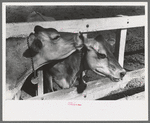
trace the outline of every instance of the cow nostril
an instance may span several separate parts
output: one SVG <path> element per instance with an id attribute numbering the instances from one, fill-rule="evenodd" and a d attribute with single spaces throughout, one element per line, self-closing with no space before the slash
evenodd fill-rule
<path id="1" fill-rule="evenodd" d="M 120 75 L 121 79 L 125 76 L 126 72 L 121 72 Z"/>

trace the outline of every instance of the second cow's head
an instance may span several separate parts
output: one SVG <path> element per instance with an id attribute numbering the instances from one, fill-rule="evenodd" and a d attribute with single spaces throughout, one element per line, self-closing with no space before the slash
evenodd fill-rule
<path id="1" fill-rule="evenodd" d="M 107 76 L 113 81 L 118 81 L 123 78 L 126 73 L 126 72 L 120 65 L 114 56 L 113 53 L 111 45 L 106 41 L 105 40 L 102 36 L 103 35 L 98 35 L 98 36 L 92 39 L 88 39 L 85 41 L 85 45 L 87 49 L 86 60 L 87 58 L 87 63 L 90 69 L 94 71 L 94 72 L 98 74 Z"/>

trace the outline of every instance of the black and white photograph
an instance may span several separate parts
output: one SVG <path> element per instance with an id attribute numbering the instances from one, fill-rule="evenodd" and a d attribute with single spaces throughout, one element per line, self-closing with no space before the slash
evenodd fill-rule
<path id="1" fill-rule="evenodd" d="M 3 106 L 3 120 L 8 121 L 30 121 L 71 120 L 109 120 L 144 120 L 148 119 L 148 64 L 147 60 L 148 48 L 148 11 L 148 2 L 91 2 L 87 3 L 83 2 L 78 3 L 74 2 L 45 2 L 36 3 L 32 2 L 27 3 L 23 2 L 7 3 L 2 4 L 3 9 L 2 26 L 3 30 L 2 34 L 3 68 L 2 94 Z M 84 116 L 80 115 L 84 113 Z M 67 120 L 67 115 L 69 115 Z"/>

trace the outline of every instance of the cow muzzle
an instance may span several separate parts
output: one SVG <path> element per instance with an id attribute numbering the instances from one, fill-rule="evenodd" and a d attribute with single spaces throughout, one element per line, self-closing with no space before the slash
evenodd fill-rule
<path id="1" fill-rule="evenodd" d="M 123 69 L 117 73 L 117 77 L 112 75 L 109 76 L 110 79 L 115 82 L 120 82 L 118 81 L 122 80 L 126 73 L 127 72 Z"/>
<path id="2" fill-rule="evenodd" d="M 110 72 L 112 71 L 107 70 L 109 71 L 102 70 L 100 69 L 97 69 L 93 70 L 94 72 L 102 76 L 105 76 L 109 78 L 114 82 L 120 82 L 118 81 L 122 80 L 126 73 L 127 72 L 123 69 L 116 71 Z"/>

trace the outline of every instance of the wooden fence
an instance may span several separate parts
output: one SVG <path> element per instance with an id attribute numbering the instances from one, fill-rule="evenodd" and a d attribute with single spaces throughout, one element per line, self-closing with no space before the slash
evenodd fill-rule
<path id="1" fill-rule="evenodd" d="M 145 15 L 131 16 L 126 16 L 120 15 L 116 17 L 104 18 L 88 19 L 70 20 L 62 21 L 44 22 L 40 22 L 20 23 L 14 23 L 6 24 L 6 38 L 13 37 L 25 37 L 29 35 L 33 30 L 36 25 L 39 25 L 45 28 L 54 28 L 62 32 L 71 32 L 75 33 L 82 32 L 86 34 L 87 32 L 91 32 L 109 30 L 117 30 L 116 37 L 117 35 L 115 46 L 115 55 L 119 62 L 122 67 L 124 62 L 125 43 L 126 44 L 127 28 L 144 27 L 146 24 L 146 17 Z M 121 84 L 112 83 L 107 79 L 94 81 L 95 82 L 89 82 L 87 90 L 81 95 L 77 95 L 74 89 L 63 90 L 56 92 L 45 94 L 43 94 L 43 82 L 39 83 L 38 93 L 38 97 L 29 98 L 32 99 L 42 99 L 40 100 L 47 99 L 97 99 L 107 95 L 112 89 L 108 89 L 108 88 L 112 88 L 116 89 L 118 88 L 125 83 L 127 84 L 132 78 L 133 74 L 134 76 L 135 77 L 140 79 L 140 78 L 144 77 L 144 69 L 136 71 L 133 71 L 128 73 L 125 77 L 127 78 L 122 81 L 118 82 Z M 112 84 L 108 84 L 102 85 L 100 81 L 102 81 L 105 83 L 110 83 Z M 42 78 L 42 71 L 41 70 L 39 74 Z M 93 89 L 97 91 L 92 91 Z"/>

